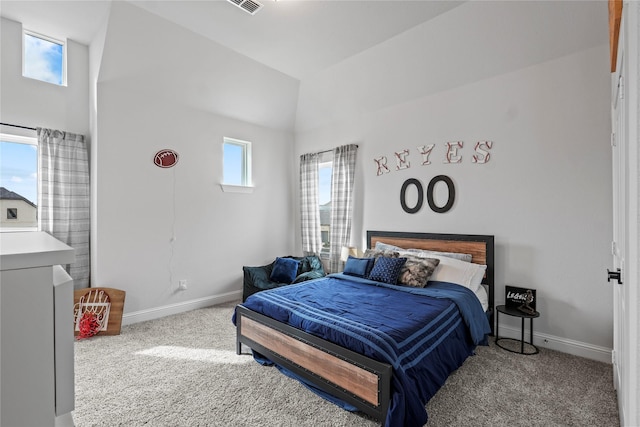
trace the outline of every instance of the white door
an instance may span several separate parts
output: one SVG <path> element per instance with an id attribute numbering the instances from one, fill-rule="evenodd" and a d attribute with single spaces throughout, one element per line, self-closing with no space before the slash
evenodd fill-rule
<path id="1" fill-rule="evenodd" d="M 625 389 L 624 379 L 626 363 L 625 359 L 627 343 L 625 339 L 626 332 L 625 277 L 626 224 L 625 215 L 627 211 L 626 198 L 626 162 L 625 113 L 624 90 L 624 44 L 621 35 L 616 72 L 613 76 L 612 95 L 612 133 L 613 205 L 613 242 L 612 246 L 613 262 L 613 274 L 609 273 L 609 280 L 613 287 L 614 312 L 613 317 L 614 322 L 613 353 L 612 359 L 613 363 L 614 384 L 617 390 L 621 417 L 625 412 L 625 400 L 622 395 Z M 617 273 L 618 277 L 614 277 Z"/>
<path id="2" fill-rule="evenodd" d="M 638 333 L 640 302 L 639 282 L 640 276 L 639 264 L 640 254 L 640 205 L 639 200 L 640 188 L 639 111 L 640 87 L 638 79 L 640 56 L 640 38 L 639 31 L 640 1 L 624 1 L 616 71 L 612 76 L 612 99 L 613 217 L 613 272 L 621 271 L 620 283 L 616 279 L 612 281 L 614 305 L 614 337 L 613 359 L 614 381 L 617 390 L 621 425 L 634 426 L 640 425 L 640 375 L 639 358 L 640 341 Z"/>

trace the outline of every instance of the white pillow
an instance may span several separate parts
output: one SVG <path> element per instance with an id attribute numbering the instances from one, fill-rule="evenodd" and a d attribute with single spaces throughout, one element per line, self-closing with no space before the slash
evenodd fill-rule
<path id="1" fill-rule="evenodd" d="M 475 292 L 475 294 L 478 298 L 482 306 L 484 311 L 486 312 L 489 306 L 488 298 L 488 294 L 484 286 L 485 285 L 481 285 L 478 291 Z"/>
<path id="2" fill-rule="evenodd" d="M 438 281 L 454 283 L 468 288 L 474 292 L 482 304 L 486 312 L 488 305 L 488 300 L 486 291 L 481 283 L 483 279 L 486 269 L 486 265 L 475 264 L 439 255 L 432 255 L 429 257 L 439 259 L 440 263 L 429 279 L 431 281 Z"/>

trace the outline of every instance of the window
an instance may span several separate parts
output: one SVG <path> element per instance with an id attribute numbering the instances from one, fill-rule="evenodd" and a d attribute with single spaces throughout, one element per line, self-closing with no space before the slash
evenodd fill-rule
<path id="1" fill-rule="evenodd" d="M 55 39 L 26 30 L 23 30 L 23 76 L 62 86 L 66 86 L 66 43 Z"/>
<path id="2" fill-rule="evenodd" d="M 38 163 L 37 138 L 0 133 L 0 212 L 4 211 L 7 215 L 0 215 L 0 231 L 36 231 L 38 227 L 37 205 L 38 199 Z"/>
<path id="3" fill-rule="evenodd" d="M 331 225 L 331 195 L 332 173 L 332 160 L 328 160 L 326 159 L 332 157 L 331 153 L 323 153 L 323 156 L 320 161 L 318 167 L 318 193 L 321 229 L 322 249 L 322 254 L 329 254 L 330 248 L 330 240 L 329 240 Z"/>
<path id="4" fill-rule="evenodd" d="M 223 191 L 237 191 L 228 186 L 239 187 L 250 187 L 252 183 L 251 176 L 251 143 L 249 142 L 225 137 L 223 141 Z"/>

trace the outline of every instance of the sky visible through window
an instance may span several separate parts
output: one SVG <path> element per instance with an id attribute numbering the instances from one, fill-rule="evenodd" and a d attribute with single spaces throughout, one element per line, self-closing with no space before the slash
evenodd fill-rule
<path id="1" fill-rule="evenodd" d="M 223 180 L 225 184 L 236 185 L 244 185 L 242 173 L 243 155 L 243 147 L 237 144 L 225 143 L 223 153 L 223 171 L 224 175 Z"/>
<path id="2" fill-rule="evenodd" d="M 332 166 L 332 162 L 329 162 L 320 164 L 319 169 L 319 178 L 318 176 L 319 184 L 319 196 L 319 204 L 323 205 L 331 201 L 331 184 Z"/>
<path id="3" fill-rule="evenodd" d="M 59 85 L 64 85 L 63 65 L 64 59 L 63 45 L 26 33 L 24 34 L 24 76 Z"/>
<path id="4" fill-rule="evenodd" d="M 20 195 L 37 205 L 37 167 L 38 163 L 37 156 L 37 146 L 28 144 L 0 141 L 0 187 L 3 187 Z"/>

